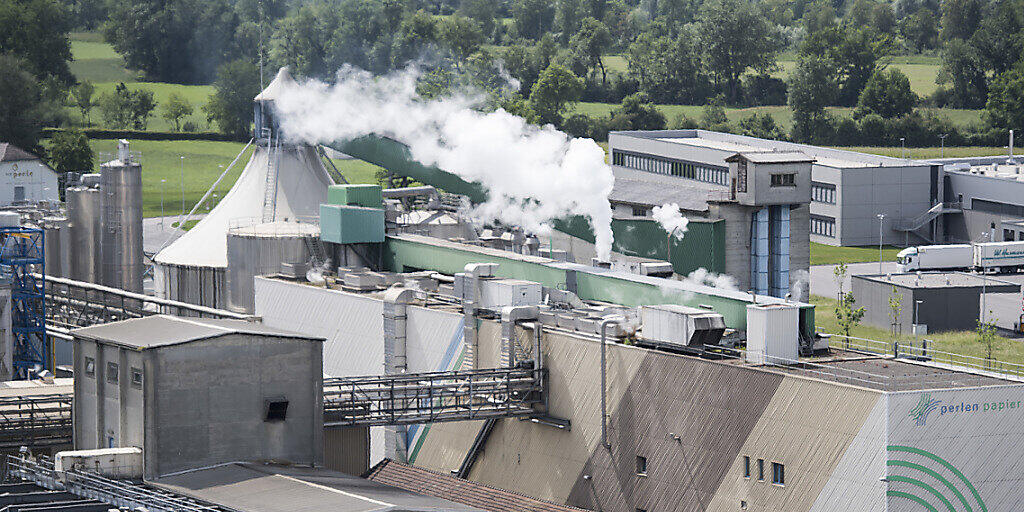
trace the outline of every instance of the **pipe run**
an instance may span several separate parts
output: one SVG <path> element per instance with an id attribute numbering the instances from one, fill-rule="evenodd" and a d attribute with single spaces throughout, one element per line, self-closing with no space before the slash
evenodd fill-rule
<path id="1" fill-rule="evenodd" d="M 477 366 L 476 356 L 477 348 L 477 337 L 476 312 L 480 297 L 480 278 L 494 277 L 494 272 L 498 265 L 494 263 L 471 263 L 464 267 L 465 273 L 461 296 L 463 304 L 464 324 L 464 366 L 474 370 Z"/>
<path id="2" fill-rule="evenodd" d="M 617 315 L 615 316 L 605 317 L 600 324 L 601 343 L 600 352 L 600 361 L 601 367 L 600 371 L 601 391 L 600 395 L 601 409 L 601 436 L 603 447 L 610 449 L 611 445 L 607 436 L 607 400 L 606 393 L 607 385 L 606 359 L 607 329 L 609 325 L 621 323 L 625 318 Z"/>
<path id="3" fill-rule="evenodd" d="M 519 321 L 528 320 L 536 320 L 538 317 L 538 308 L 535 306 L 510 306 L 502 308 L 501 315 L 502 342 L 501 347 L 501 357 L 500 366 L 504 368 L 512 368 L 516 366 L 515 347 L 515 326 Z"/>

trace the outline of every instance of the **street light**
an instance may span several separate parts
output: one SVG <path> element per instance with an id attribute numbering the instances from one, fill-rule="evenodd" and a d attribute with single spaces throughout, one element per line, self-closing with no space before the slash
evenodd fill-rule
<path id="1" fill-rule="evenodd" d="M 948 134 L 942 134 L 941 136 L 940 134 L 941 147 L 940 152 L 941 158 L 944 158 L 944 142 L 945 140 L 948 136 Z"/>
<path id="2" fill-rule="evenodd" d="M 981 323 L 984 324 L 986 320 L 986 292 L 987 286 L 986 269 L 983 265 L 981 268 L 982 290 L 982 308 L 980 316 L 981 318 Z M 991 238 L 989 232 L 983 232 L 982 237 L 987 241 Z"/>
<path id="3" fill-rule="evenodd" d="M 919 307 L 923 302 L 923 300 L 915 300 L 914 319 L 914 326 L 915 334 L 917 334 L 918 327 L 919 323 L 918 317 L 919 313 Z"/>
<path id="4" fill-rule="evenodd" d="M 905 137 L 901 137 L 900 139 L 901 145 L 901 157 L 905 159 Z"/>
<path id="5" fill-rule="evenodd" d="M 180 156 L 181 168 L 181 214 L 183 215 L 186 213 L 185 208 L 185 183 L 184 164 L 185 156 Z"/>
<path id="6" fill-rule="evenodd" d="M 883 273 L 882 265 L 883 261 L 883 222 L 886 214 L 877 214 L 877 218 L 879 219 L 879 274 Z"/>
<path id="7" fill-rule="evenodd" d="M 166 179 L 161 179 L 161 218 L 160 223 L 162 231 L 164 228 L 164 216 L 165 218 L 164 209 L 164 196 Z"/>

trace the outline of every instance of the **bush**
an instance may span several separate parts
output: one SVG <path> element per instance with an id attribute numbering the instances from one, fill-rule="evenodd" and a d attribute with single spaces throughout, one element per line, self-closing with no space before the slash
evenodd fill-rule
<path id="1" fill-rule="evenodd" d="M 787 104 L 788 87 L 785 81 L 780 79 L 765 75 L 748 75 L 743 78 L 742 87 L 742 100 L 744 105 L 749 106 L 783 105 Z"/>

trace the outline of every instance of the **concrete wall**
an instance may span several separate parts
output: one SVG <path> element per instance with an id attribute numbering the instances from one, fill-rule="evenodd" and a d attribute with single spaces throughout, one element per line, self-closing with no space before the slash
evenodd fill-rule
<path id="1" fill-rule="evenodd" d="M 882 233 L 883 243 L 903 245 L 908 239 L 907 234 L 892 229 L 894 222 L 900 219 L 911 219 L 927 211 L 931 206 L 931 168 L 927 165 L 907 168 L 871 167 L 844 169 L 841 173 L 842 182 L 837 187 L 837 205 L 841 215 L 837 218 L 836 233 L 840 244 L 846 246 L 877 245 L 879 238 L 879 225 L 878 214 L 885 214 Z M 815 181 L 827 181 L 819 178 L 815 174 Z"/>
<path id="2" fill-rule="evenodd" d="M 0 207 L 12 204 L 15 198 L 15 187 L 23 187 L 26 201 L 34 202 L 42 200 L 58 201 L 58 178 L 56 173 L 39 160 L 23 160 L 17 161 L 0 162 Z"/>
<path id="3" fill-rule="evenodd" d="M 76 449 L 91 449 L 117 447 L 144 447 L 144 414 L 146 386 L 150 374 L 151 363 L 144 353 L 86 340 L 77 340 L 74 345 L 75 399 L 73 404 L 74 426 L 74 440 Z M 139 386 L 131 382 L 131 369 L 143 369 L 143 385 Z M 109 363 L 117 364 L 117 382 L 111 382 Z M 93 360 L 95 371 L 90 375 L 85 371 L 87 358 Z"/>
<path id="4" fill-rule="evenodd" d="M 964 215 L 947 215 L 947 222 L 951 241 L 984 241 L 1001 239 L 1000 221 L 1007 218 L 1018 218 L 974 210 L 973 199 L 979 199 L 1024 206 L 1024 183 L 992 177 L 953 172 L 944 173 L 949 185 L 946 199 L 952 201 L 961 201 L 965 210 Z"/>
<path id="5" fill-rule="evenodd" d="M 306 464 L 322 462 L 323 435 L 322 404 L 322 344 L 318 342 L 263 336 L 238 334 L 160 348 L 153 357 L 147 405 L 146 443 L 145 452 L 147 478 L 191 468 L 238 460 L 275 460 Z M 288 400 L 287 416 L 284 421 L 264 421 L 266 401 Z"/>

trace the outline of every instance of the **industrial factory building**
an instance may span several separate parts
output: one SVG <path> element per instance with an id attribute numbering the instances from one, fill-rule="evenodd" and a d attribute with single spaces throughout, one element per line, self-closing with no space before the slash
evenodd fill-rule
<path id="1" fill-rule="evenodd" d="M 59 198 L 58 177 L 57 173 L 43 162 L 38 156 L 8 143 L 0 141 L 0 207 L 44 201 L 58 202 Z"/>
<path id="2" fill-rule="evenodd" d="M 686 195 L 689 188 L 706 189 L 705 195 L 712 198 L 727 193 L 731 185 L 727 159 L 738 153 L 797 152 L 813 159 L 809 211 L 810 240 L 817 243 L 840 246 L 870 245 L 879 243 L 879 215 L 883 215 L 882 238 L 885 244 L 902 244 L 926 239 L 942 240 L 941 223 L 933 222 L 937 216 L 927 212 L 943 198 L 939 176 L 940 166 L 922 162 L 702 130 L 667 130 L 655 131 L 610 132 L 609 148 L 616 179 L 660 184 L 666 191 L 678 187 L 680 196 Z"/>
<path id="3" fill-rule="evenodd" d="M 1024 229 L 1014 225 L 1024 219 L 1024 167 L 1019 162 L 1020 158 L 1011 154 L 1003 156 L 937 159 L 933 163 L 942 165 L 945 195 L 943 200 L 952 211 L 944 219 L 949 241 L 973 241 L 978 242 L 1024 240 Z"/>

